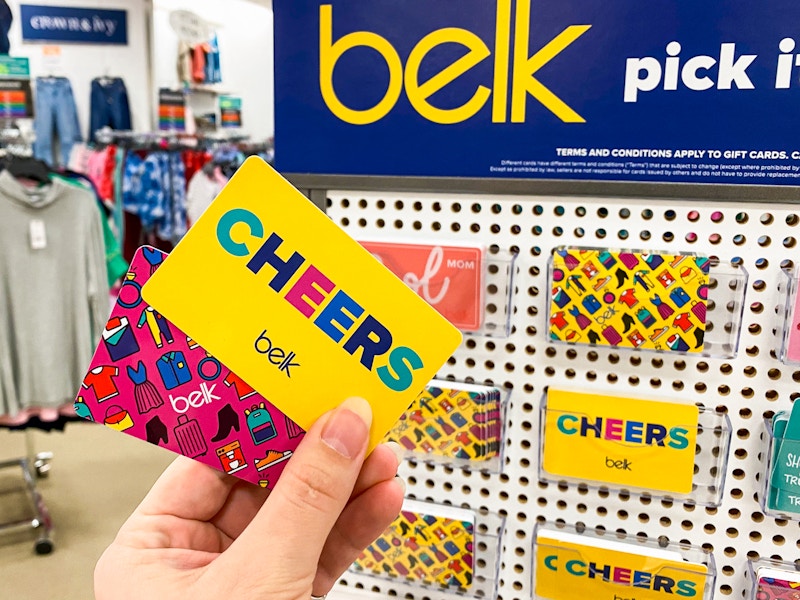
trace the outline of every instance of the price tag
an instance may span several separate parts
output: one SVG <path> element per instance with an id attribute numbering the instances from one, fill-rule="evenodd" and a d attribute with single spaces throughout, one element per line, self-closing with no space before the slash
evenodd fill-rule
<path id="1" fill-rule="evenodd" d="M 30 245 L 32 250 L 39 250 L 47 247 L 46 229 L 44 221 L 39 219 L 35 219 L 29 222 L 29 229 Z"/>

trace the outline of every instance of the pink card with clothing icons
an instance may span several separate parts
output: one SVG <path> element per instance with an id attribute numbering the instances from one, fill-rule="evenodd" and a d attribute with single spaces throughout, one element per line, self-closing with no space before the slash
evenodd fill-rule
<path id="1" fill-rule="evenodd" d="M 245 382 L 142 300 L 141 288 L 168 255 L 152 247 L 144 246 L 134 256 L 75 402 L 76 413 L 80 416 L 191 458 L 260 486 L 272 488 L 305 432 Z"/>

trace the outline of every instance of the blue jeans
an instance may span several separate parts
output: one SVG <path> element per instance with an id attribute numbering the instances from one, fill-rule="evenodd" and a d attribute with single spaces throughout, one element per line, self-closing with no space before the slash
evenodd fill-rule
<path id="1" fill-rule="evenodd" d="M 36 138 L 34 144 L 34 156 L 49 164 L 67 166 L 73 144 L 82 140 L 76 106 L 70 82 L 66 77 L 38 77 L 36 81 L 36 86 L 34 104 L 34 129 Z M 54 131 L 57 131 L 60 148 L 60 161 L 54 160 L 53 151 Z"/>
<path id="2" fill-rule="evenodd" d="M 131 120 L 128 96 L 124 81 L 120 78 L 94 78 L 91 83 L 91 110 L 89 136 L 90 141 L 94 139 L 95 132 L 105 126 L 115 130 L 131 130 Z"/>

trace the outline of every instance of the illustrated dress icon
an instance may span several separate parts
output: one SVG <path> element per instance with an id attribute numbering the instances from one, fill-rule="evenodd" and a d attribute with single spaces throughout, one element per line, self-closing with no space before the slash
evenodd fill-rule
<path id="1" fill-rule="evenodd" d="M 147 378 L 146 369 L 142 361 L 138 361 L 136 367 L 128 366 L 127 373 L 129 378 L 134 385 L 134 396 L 136 403 L 138 412 L 143 415 L 150 410 L 161 407 L 164 403 L 157 389 Z"/>

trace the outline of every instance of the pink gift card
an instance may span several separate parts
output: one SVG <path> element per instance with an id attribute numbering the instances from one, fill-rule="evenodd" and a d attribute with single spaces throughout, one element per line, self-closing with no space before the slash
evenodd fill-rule
<path id="1" fill-rule="evenodd" d="M 190 338 L 143 301 L 140 290 L 167 255 L 152 247 L 144 246 L 136 252 L 75 402 L 76 413 L 80 416 L 191 458 L 263 487 L 273 487 L 304 434 L 303 430 Z"/>
<path id="2" fill-rule="evenodd" d="M 462 331 L 475 331 L 481 328 L 483 313 L 483 249 L 479 247 L 360 241 L 361 245 L 433 307 L 453 325 Z"/>
<path id="3" fill-rule="evenodd" d="M 791 319 L 788 325 L 788 332 L 786 340 L 786 360 L 790 362 L 800 362 L 800 294 L 796 290 L 792 302 L 793 309 L 791 315 Z"/>

